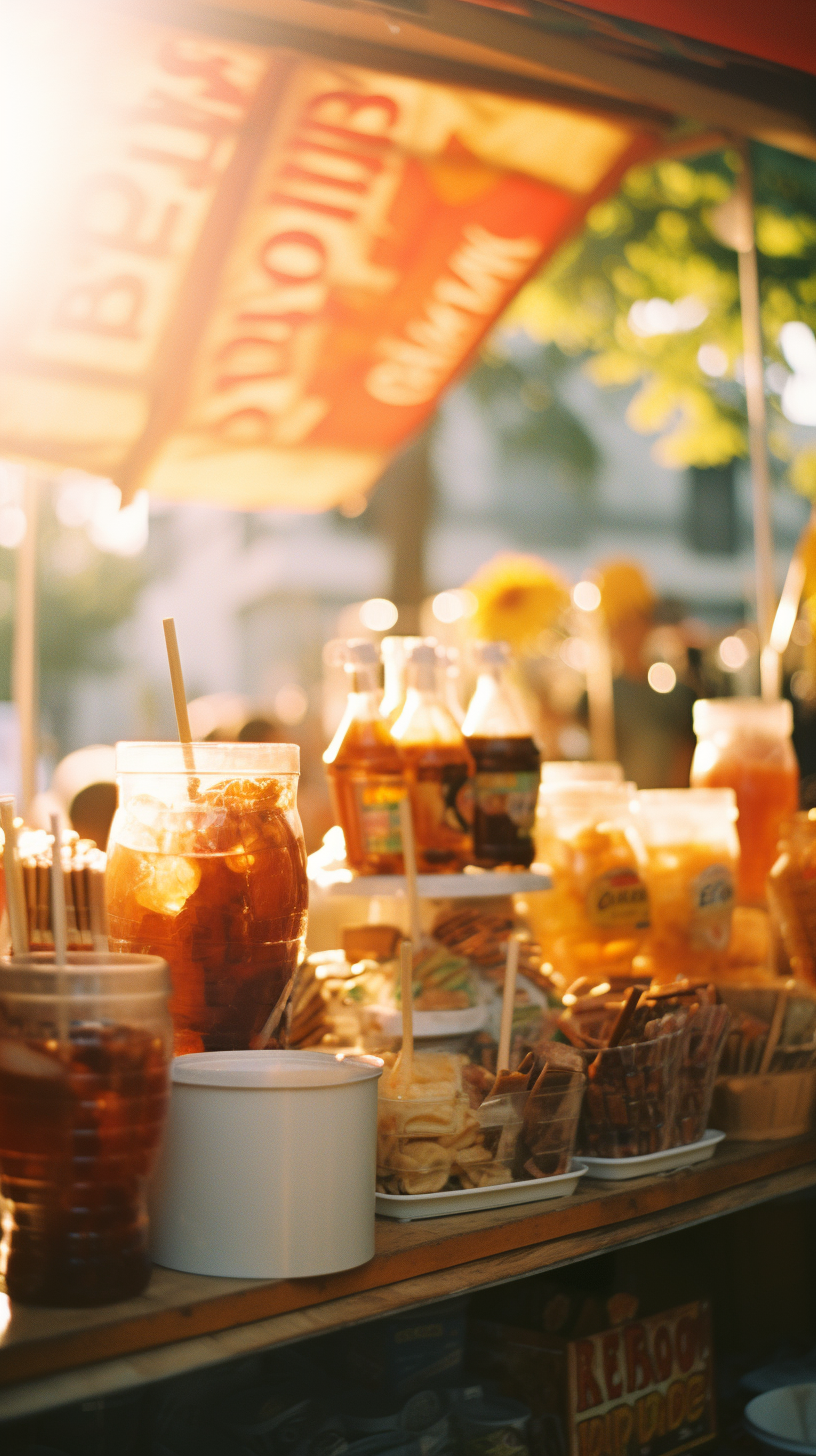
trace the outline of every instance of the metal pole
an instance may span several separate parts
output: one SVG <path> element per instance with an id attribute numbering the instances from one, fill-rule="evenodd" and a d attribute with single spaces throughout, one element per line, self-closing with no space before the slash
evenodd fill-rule
<path id="1" fill-rule="evenodd" d="M 26 517 L 26 532 L 17 550 L 15 590 L 15 610 L 12 663 L 12 693 L 18 714 L 21 760 L 21 797 L 20 812 L 27 821 L 37 790 L 37 772 L 39 749 L 37 618 L 37 527 L 39 482 L 30 473 L 25 479 L 23 503 Z"/>
<path id="2" fill-rule="evenodd" d="M 773 539 L 770 506 L 770 477 L 767 444 L 767 427 L 759 281 L 754 222 L 754 209 L 750 145 L 746 140 L 741 146 L 743 169 L 736 193 L 743 215 L 737 238 L 738 269 L 743 336 L 743 350 L 752 489 L 757 619 L 759 632 L 762 697 L 767 700 L 778 698 L 780 693 L 780 659 L 770 642 L 776 602 Z"/>

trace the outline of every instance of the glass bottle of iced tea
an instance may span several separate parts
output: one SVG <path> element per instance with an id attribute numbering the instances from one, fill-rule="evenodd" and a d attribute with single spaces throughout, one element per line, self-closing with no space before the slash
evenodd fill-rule
<path id="1" fill-rule="evenodd" d="M 192 765 L 185 759 L 186 744 L 168 743 L 118 743 L 117 768 L 120 801 L 109 839 L 106 887 L 111 949 L 160 955 L 171 966 L 174 1054 L 280 1045 L 282 1016 L 290 993 L 306 927 L 308 892 L 303 835 L 296 802 L 299 761 L 298 745 L 206 742 L 191 745 Z"/>
<path id="2" fill-rule="evenodd" d="M 364 875 L 401 874 L 403 869 L 399 806 L 405 792 L 401 758 L 380 708 L 379 664 L 377 650 L 372 640 L 362 639 L 348 642 L 346 668 L 351 684 L 345 713 L 324 756 L 334 812 L 345 836 L 347 860 L 353 869 Z"/>
<path id="3" fill-rule="evenodd" d="M 767 877 L 776 859 L 781 824 L 798 808 L 799 770 L 791 739 L 793 723 L 792 705 L 786 700 L 766 702 L 758 698 L 698 699 L 693 708 L 694 729 L 698 740 L 691 767 L 692 787 L 730 787 L 735 791 L 738 811 L 737 829 L 740 843 L 740 860 L 737 894 L 738 902 L 744 905 L 765 905 Z"/>
<path id="4" fill-rule="evenodd" d="M 399 749 L 409 790 L 416 841 L 417 867 L 423 873 L 456 872 L 472 859 L 471 825 L 473 761 L 461 731 L 438 691 L 438 662 L 435 644 L 428 642 L 413 646 L 407 658 L 407 693 L 404 707 L 392 729 L 392 736 Z"/>
<path id="5" fill-rule="evenodd" d="M 506 642 L 482 643 L 477 650 L 479 674 L 476 689 L 461 727 L 475 762 L 474 857 L 476 863 L 486 868 L 506 864 L 528 867 L 535 856 L 533 835 L 541 758 L 526 714 L 506 678 L 510 652 Z"/>

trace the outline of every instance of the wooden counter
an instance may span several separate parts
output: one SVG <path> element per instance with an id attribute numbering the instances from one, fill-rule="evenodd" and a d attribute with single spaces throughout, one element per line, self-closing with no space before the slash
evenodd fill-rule
<path id="1" fill-rule="evenodd" d="M 378 1219 L 374 1260 L 357 1269 L 328 1277 L 288 1281 L 237 1280 L 188 1275 L 156 1268 L 146 1292 L 135 1300 L 95 1310 L 42 1310 L 5 1305 L 8 1321 L 0 1341 L 0 1418 L 8 1418 L 139 1384 L 425 1302 L 569 1263 L 603 1250 L 637 1242 L 750 1205 L 816 1186 L 816 1136 L 780 1143 L 724 1143 L 710 1161 L 682 1171 L 620 1183 L 601 1183 L 584 1178 L 575 1195 L 564 1200 L 407 1223 Z"/>

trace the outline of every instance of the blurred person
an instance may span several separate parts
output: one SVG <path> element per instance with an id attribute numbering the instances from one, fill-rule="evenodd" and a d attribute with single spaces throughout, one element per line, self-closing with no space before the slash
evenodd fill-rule
<path id="1" fill-rule="evenodd" d="M 625 779 L 634 781 L 640 788 L 687 787 L 695 741 L 692 724 L 692 708 L 696 694 L 677 674 L 669 691 L 659 691 L 649 683 L 650 656 L 649 641 L 660 622 L 659 600 L 641 565 L 631 560 L 614 560 L 600 563 L 592 574 L 601 592 L 601 609 L 605 618 L 613 654 L 614 669 L 613 692 L 617 757 L 623 766 Z"/>
<path id="2" fill-rule="evenodd" d="M 31 812 L 32 827 L 50 829 L 50 814 L 58 812 L 63 828 L 73 828 L 82 839 L 92 839 L 102 850 L 106 848 L 111 824 L 117 804 L 117 794 L 114 747 L 108 745 L 92 745 L 68 754 L 55 767 L 49 791 L 36 795 Z"/>

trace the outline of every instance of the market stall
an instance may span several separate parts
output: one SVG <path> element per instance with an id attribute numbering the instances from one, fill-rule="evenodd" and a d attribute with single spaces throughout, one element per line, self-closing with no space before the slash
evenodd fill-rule
<path id="1" fill-rule="evenodd" d="M 714 35 L 694 16 L 684 40 L 572 7 L 437 0 L 422 14 L 393 7 L 338 10 L 296 0 L 271 18 L 263 6 L 135 18 L 129 8 L 39 7 L 46 30 L 21 28 L 22 60 L 52 83 L 48 139 L 64 105 L 63 143 L 49 160 L 52 193 L 28 163 L 16 180 L 5 377 L 9 408 L 0 423 L 0 450 L 34 463 L 106 473 L 128 499 L 140 487 L 169 498 L 323 509 L 375 483 L 388 457 L 430 414 L 507 302 L 636 162 L 732 137 L 764 139 L 816 154 L 803 71 L 781 33 L 757 56 L 726 53 L 727 15 Z M 759 852 L 762 893 L 792 777 L 776 672 L 768 656 L 754 735 L 742 720 L 699 759 L 678 828 L 652 833 L 648 798 L 619 780 L 545 782 L 536 830 L 539 759 L 529 728 L 501 683 L 504 652 L 492 643 L 461 727 L 438 691 L 438 660 L 427 642 L 409 649 L 405 695 L 386 724 L 372 644 L 348 644 L 349 710 L 326 757 L 345 854 L 326 886 L 369 902 L 398 901 L 394 925 L 371 913 L 322 964 L 312 956 L 308 995 L 297 999 L 303 1075 L 281 1083 L 292 1106 L 324 1085 L 330 1090 L 382 1076 L 379 1098 L 360 1092 L 372 1137 L 367 1188 L 374 1259 L 300 1232 L 315 1260 L 302 1278 L 217 1268 L 211 1246 L 163 1255 L 178 1271 L 148 1274 L 143 1247 L 120 1288 L 120 1303 L 100 1312 L 31 1310 L 12 1302 L 0 1345 L 7 1417 L 578 1259 L 814 1185 L 812 996 L 795 979 L 733 1007 L 719 986 L 728 966 L 737 855 L 734 805 L 742 794 L 742 867 Z M 284 1016 L 304 934 L 306 872 L 295 807 L 297 756 L 289 745 L 192 744 L 179 659 L 171 657 L 180 743 L 120 745 L 121 798 L 106 888 L 113 951 L 149 963 L 129 992 L 152 999 L 138 1033 L 93 1050 L 117 1085 L 105 1137 L 127 1137 L 127 1098 L 154 1099 L 136 1177 L 143 1177 L 164 1115 L 162 1081 L 173 1040 L 176 1074 L 170 1113 L 238 1090 L 254 1105 L 280 1062 L 253 1062 L 235 1083 L 230 1056 L 288 1058 Z M 93 859 L 66 866 L 55 831 L 50 902 L 6 834 L 16 1051 L 0 1069 L 10 1098 L 84 1065 L 72 1041 L 71 998 L 112 1010 L 134 1032 L 110 966 L 94 960 Z M 729 216 L 743 283 L 762 647 L 770 646 L 773 599 L 748 165 Z M 810 922 L 802 911 L 803 864 L 792 854 L 779 886 L 778 918 L 794 975 L 805 972 Z M 705 1129 L 718 1065 L 753 1144 L 715 1145 Z M 8 1281 L 32 1304 L 49 1302 L 51 1268 L 42 1284 L 36 1240 L 24 1227 Z M 773 824 L 761 835 L 745 780 L 764 776 L 742 739 L 771 737 L 780 752 L 766 788 Z M 200 1173 L 218 1197 L 219 1164 L 247 1148 L 262 1173 L 266 1125 L 246 1123 L 213 1164 L 202 1134 Z M 761 1129 L 745 1110 L 762 1078 L 798 1082 L 789 1123 L 781 1112 Z M 535 1045 L 513 1040 L 517 970 L 541 993 Z M 455 1040 L 483 1028 L 449 1020 L 487 1004 L 492 979 L 495 1044 L 489 1060 Z M 322 981 L 343 982 L 335 998 L 375 1008 L 344 1031 L 326 1019 Z M 190 1208 L 171 1218 L 166 1163 L 154 1220 L 167 1251 L 179 1226 L 190 1230 Z M 347 1143 L 323 1151 L 326 1187 L 359 1174 Z M 521 896 L 547 895 L 539 953 Z M 694 915 L 677 917 L 676 885 L 697 887 Z M 664 938 L 645 939 L 647 886 Z M 100 1304 L 96 1285 L 50 1302 Z M 22 613 L 18 652 L 30 652 L 32 613 Z M 316 1224 L 334 1202 L 302 1194 Z M 32 724 L 33 673 L 17 672 Z M 174 973 L 169 1025 L 160 958 Z M 447 1197 L 438 1220 L 412 1200 Z M 44 1035 L 41 1002 L 50 1002 L 56 1034 Z M 27 213 L 26 186 L 35 175 L 39 194 Z M 462 794 L 476 795 L 471 832 Z"/>

